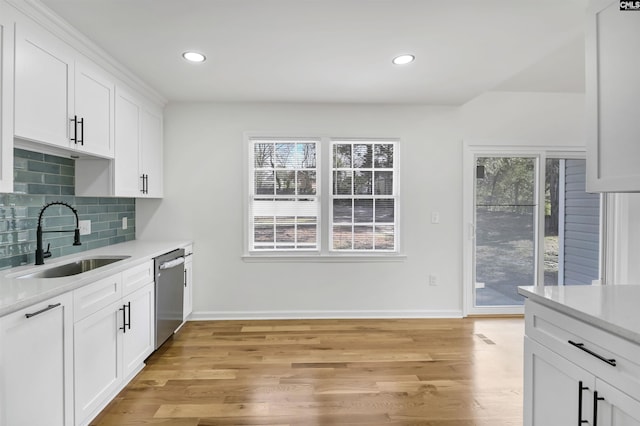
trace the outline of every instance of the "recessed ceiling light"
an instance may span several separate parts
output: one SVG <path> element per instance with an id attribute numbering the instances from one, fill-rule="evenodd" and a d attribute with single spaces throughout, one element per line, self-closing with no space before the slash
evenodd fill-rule
<path id="1" fill-rule="evenodd" d="M 197 63 L 201 63 L 205 61 L 206 59 L 205 55 L 202 54 L 194 51 L 187 51 L 182 54 L 182 55 L 184 59 L 190 62 Z"/>
<path id="2" fill-rule="evenodd" d="M 403 65 L 408 64 L 414 61 L 416 56 L 408 54 L 404 54 L 406 55 L 401 55 L 394 58 L 392 62 L 396 65 Z"/>

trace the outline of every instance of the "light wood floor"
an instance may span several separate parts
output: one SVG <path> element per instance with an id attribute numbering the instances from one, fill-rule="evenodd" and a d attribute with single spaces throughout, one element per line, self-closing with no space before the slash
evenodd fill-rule
<path id="1" fill-rule="evenodd" d="M 225 321 L 191 322 L 147 360 L 147 366 L 91 424 L 97 426 L 157 424 L 183 426 L 241 425 L 342 425 L 507 426 L 522 425 L 522 354 L 524 326 L 521 318 L 473 318 L 469 319 L 250 321 Z"/>

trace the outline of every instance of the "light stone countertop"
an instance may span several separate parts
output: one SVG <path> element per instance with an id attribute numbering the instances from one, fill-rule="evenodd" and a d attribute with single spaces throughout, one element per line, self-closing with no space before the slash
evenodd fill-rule
<path id="1" fill-rule="evenodd" d="M 518 293 L 532 301 L 573 317 L 640 345 L 640 285 L 586 285 L 584 286 L 570 286 L 518 287 Z"/>
<path id="2" fill-rule="evenodd" d="M 193 243 L 186 241 L 155 241 L 135 240 L 128 242 L 117 244 L 62 257 L 45 259 L 45 265 L 27 265 L 0 271 L 0 317 L 75 289 L 143 263 L 172 250 L 185 247 Z M 107 257 L 109 256 L 130 256 L 129 258 L 80 274 L 67 277 L 53 278 L 25 278 L 21 279 L 17 277 L 78 260 L 94 257 Z"/>

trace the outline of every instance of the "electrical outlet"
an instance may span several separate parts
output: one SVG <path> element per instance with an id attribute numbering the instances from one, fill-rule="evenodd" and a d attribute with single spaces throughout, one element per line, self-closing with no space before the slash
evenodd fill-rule
<path id="1" fill-rule="evenodd" d="M 437 286 L 438 284 L 437 275 L 433 274 L 430 274 L 428 278 L 430 287 L 431 286 Z"/>
<path id="2" fill-rule="evenodd" d="M 431 223 L 434 224 L 438 224 L 440 223 L 439 212 L 434 211 L 434 212 L 431 213 Z"/>
<path id="3" fill-rule="evenodd" d="M 128 225 L 128 221 L 127 217 L 123 217 L 122 220 L 122 229 L 125 230 L 127 229 Z"/>
<path id="4" fill-rule="evenodd" d="M 80 220 L 79 223 L 79 227 L 80 235 L 87 235 L 91 234 L 91 220 Z"/>

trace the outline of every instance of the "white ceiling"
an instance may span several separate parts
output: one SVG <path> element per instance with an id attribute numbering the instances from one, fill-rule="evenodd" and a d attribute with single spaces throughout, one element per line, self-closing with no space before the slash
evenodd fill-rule
<path id="1" fill-rule="evenodd" d="M 41 0 L 48 6 L 170 100 L 179 101 L 332 102 L 461 104 L 488 90 L 547 91 L 582 91 L 584 86 L 583 21 L 587 0 Z M 209 58 L 203 65 L 187 64 L 179 55 L 188 48 L 202 51 Z M 412 64 L 402 67 L 391 65 L 392 57 L 402 53 L 415 53 L 417 60 Z"/>

